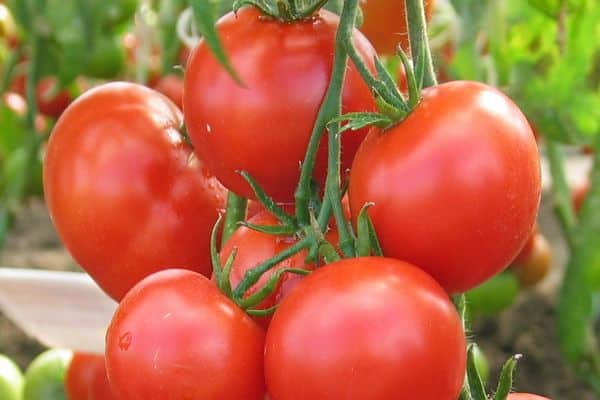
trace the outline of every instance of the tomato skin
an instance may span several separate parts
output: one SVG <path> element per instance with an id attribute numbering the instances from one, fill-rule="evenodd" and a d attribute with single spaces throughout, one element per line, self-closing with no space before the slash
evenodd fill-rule
<path id="1" fill-rule="evenodd" d="M 65 376 L 65 389 L 68 400 L 116 400 L 108 381 L 105 363 L 105 358 L 103 355 L 83 353 L 75 353 L 71 360 Z"/>
<path id="2" fill-rule="evenodd" d="M 41 114 L 56 118 L 59 117 L 71 102 L 71 94 L 66 90 L 62 89 L 55 93 L 57 82 L 57 78 L 48 76 L 40 79 L 36 87 L 36 99 L 38 110 Z M 11 90 L 25 97 L 26 89 L 26 79 L 25 75 L 18 75 L 11 84 Z"/>
<path id="3" fill-rule="evenodd" d="M 512 393 L 508 395 L 507 400 L 551 400 L 551 399 L 544 397 L 532 394 L 524 393 Z"/>
<path id="4" fill-rule="evenodd" d="M 177 400 L 181 399 L 198 400 L 262 400 L 265 392 L 263 368 L 264 332 L 252 319 L 219 291 L 214 284 L 203 276 L 192 271 L 182 270 L 166 270 L 154 274 L 143 280 L 128 293 L 120 304 L 107 331 L 106 357 L 109 380 L 118 399 L 133 400 Z"/>
<path id="5" fill-rule="evenodd" d="M 182 103 L 183 97 L 183 79 L 176 75 L 170 74 L 162 77 L 153 88 L 158 91 L 167 97 L 181 109 L 183 107 Z"/>
<path id="6" fill-rule="evenodd" d="M 243 278 L 246 271 L 255 267 L 268 259 L 273 257 L 297 242 L 296 237 L 276 236 L 263 233 L 242 226 L 236 230 L 222 248 L 220 256 L 221 266 L 225 264 L 233 249 L 237 249 L 236 257 L 232 267 L 230 278 L 231 285 L 234 289 Z M 314 266 L 304 262 L 307 255 L 307 251 L 301 251 L 292 257 L 285 260 L 265 274 L 261 278 L 255 285 L 246 292 L 246 296 L 251 295 L 264 286 L 275 271 L 287 268 L 314 270 Z M 278 304 L 304 277 L 300 275 L 285 273 L 282 278 L 279 285 L 271 295 L 254 308 L 260 309 L 266 309 Z M 251 224 L 273 226 L 279 225 L 277 219 L 266 211 L 262 211 L 248 220 Z M 255 321 L 264 328 L 268 327 L 271 317 L 254 317 Z"/>
<path id="7" fill-rule="evenodd" d="M 369 0 L 361 2 L 361 7 L 363 14 L 363 23 L 360 29 L 374 46 L 378 53 L 388 55 L 395 55 L 399 44 L 406 52 L 409 48 L 409 42 L 408 31 L 406 23 L 406 17 L 405 0 Z M 424 0 L 425 10 L 427 19 L 430 19 L 435 4 L 435 0 Z"/>
<path id="8" fill-rule="evenodd" d="M 432 275 L 448 291 L 454 293 L 470 289 L 506 268 L 524 245 L 533 227 L 540 202 L 540 162 L 536 143 L 527 120 L 514 103 L 498 90 L 477 82 L 456 81 L 423 90 L 423 100 L 404 121 L 384 132 L 373 128 L 357 153 L 350 175 L 349 194 L 352 214 L 355 220 L 364 203 L 375 202 L 369 212 L 386 256 L 401 259 L 413 263 Z"/>
<path id="9" fill-rule="evenodd" d="M 537 223 L 535 223 L 533 228 L 525 244 L 513 262 L 518 263 L 523 262 L 529 259 L 534 249 L 536 237 L 539 233 L 539 228 Z"/>
<path id="10" fill-rule="evenodd" d="M 329 83 L 332 67 L 336 31 L 340 17 L 323 9 L 312 20 L 289 23 L 282 23 L 262 17 L 255 8 L 243 8 L 236 14 L 227 14 L 217 24 L 217 29 L 232 64 L 246 86 L 241 88 L 218 63 L 202 40 L 187 62 L 184 86 L 184 108 L 187 128 L 195 148 L 208 167 L 227 188 L 244 197 L 255 198 L 250 187 L 237 171 L 248 171 L 278 203 L 294 201 L 294 193 L 300 173 L 299 163 L 303 160 L 315 120 Z M 375 110 L 374 100 L 369 89 L 353 65 L 349 63 L 342 99 L 343 112 Z M 349 168 L 356 150 L 367 132 L 367 128 L 345 133 L 342 139 L 342 169 Z M 354 40 L 359 52 L 373 71 L 374 51 L 364 36 L 355 29 Z M 324 185 L 327 162 L 325 136 L 317 156 L 315 176 L 320 184 Z"/>
<path id="11" fill-rule="evenodd" d="M 370 257 L 347 259 L 324 266 L 302 280 L 294 290 L 284 299 L 275 313 L 267 334 L 265 349 L 265 374 L 269 394 L 272 400 L 359 400 L 403 400 L 414 399 L 417 392 L 420 400 L 456 400 L 463 382 L 466 361 L 465 338 L 458 315 L 444 290 L 429 276 L 414 266 L 395 259 Z"/>
<path id="12" fill-rule="evenodd" d="M 44 190 L 49 211 L 61 239 L 76 260 L 110 296 L 118 300 L 137 282 L 151 273 L 169 267 L 191 268 L 207 275 L 211 274 L 210 251 L 210 232 L 225 201 L 225 190 L 194 155 L 178 130 L 182 119 L 181 113 L 173 103 L 156 91 L 131 83 L 109 83 L 88 91 L 74 102 L 58 121 L 49 140 L 44 166 Z"/>

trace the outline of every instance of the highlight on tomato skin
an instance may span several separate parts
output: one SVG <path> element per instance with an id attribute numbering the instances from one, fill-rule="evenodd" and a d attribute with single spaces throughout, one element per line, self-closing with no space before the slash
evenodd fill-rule
<path id="1" fill-rule="evenodd" d="M 456 400 L 463 384 L 466 359 L 466 342 L 460 319 L 452 302 L 439 284 L 419 268 L 395 259 L 378 257 L 344 259 L 324 266 L 303 279 L 281 303 L 272 320 L 267 334 L 265 348 L 265 373 L 268 391 L 272 399 L 282 400 L 309 399 L 318 400 L 351 399 L 390 400 L 412 400 L 417 392 L 420 400 Z"/>
<path id="2" fill-rule="evenodd" d="M 225 205 L 225 190 L 194 154 L 179 130 L 182 122 L 182 112 L 166 97 L 151 89 L 132 83 L 114 82 L 99 86 L 83 94 L 64 112 L 54 128 L 49 140 L 44 161 L 44 189 L 46 202 L 53 222 L 65 246 L 81 267 L 86 270 L 105 292 L 119 301 L 130 288 L 148 274 L 170 267 L 190 268 L 209 276 L 212 271 L 210 261 L 210 234 L 219 212 Z"/>
<path id="3" fill-rule="evenodd" d="M 117 398 L 131 400 L 194 399 L 247 400 L 263 400 L 265 393 L 263 365 L 265 332 L 245 312 L 219 291 L 215 284 L 202 275 L 189 270 L 171 269 L 155 273 L 142 280 L 123 298 L 108 328 L 106 336 L 106 362 L 109 381 Z"/>
<path id="4" fill-rule="evenodd" d="M 507 400 L 551 400 L 551 399 L 537 395 L 525 393 L 512 393 L 508 395 Z"/>
<path id="5" fill-rule="evenodd" d="M 339 24 L 339 16 L 323 9 L 312 19 L 291 23 L 283 23 L 262 16 L 257 10 L 248 7 L 226 15 L 218 21 L 216 27 L 232 65 L 244 84 L 240 86 L 214 58 L 205 42 L 201 41 L 188 60 L 184 80 L 184 106 L 186 127 L 196 150 L 207 166 L 226 187 L 239 195 L 253 199 L 255 195 L 246 181 L 239 175 L 238 171 L 247 171 L 277 202 L 292 203 L 300 174 L 299 165 L 304 158 L 314 123 L 329 83 L 332 69 L 336 30 Z M 349 62 L 342 97 L 342 112 L 375 111 L 375 102 L 370 89 L 362 79 L 354 65 Z M 346 132 L 342 138 L 342 172 L 350 167 L 354 154 L 369 129 L 365 128 L 352 132 Z M 354 30 L 353 39 L 358 51 L 371 71 L 375 71 L 373 58 L 376 53 L 367 40 L 358 30 Z M 324 136 L 317 154 L 314 176 L 320 187 L 324 187 L 327 163 L 327 140 Z"/>
<path id="6" fill-rule="evenodd" d="M 540 160 L 536 143 L 526 118 L 512 101 L 498 90 L 481 83 L 465 81 L 455 81 L 424 89 L 421 102 L 404 121 L 383 132 L 378 128 L 372 128 L 356 155 L 350 174 L 349 195 L 352 214 L 354 222 L 364 204 L 374 202 L 368 210 L 385 255 L 413 263 L 432 275 L 450 293 L 466 291 L 505 269 L 523 247 L 535 223 L 541 196 Z"/>

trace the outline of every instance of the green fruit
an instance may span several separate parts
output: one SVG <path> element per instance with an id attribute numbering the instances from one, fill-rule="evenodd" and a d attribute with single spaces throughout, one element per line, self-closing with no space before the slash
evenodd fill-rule
<path id="1" fill-rule="evenodd" d="M 467 307 L 472 316 L 483 315 L 491 315 L 496 314 L 511 306 L 514 302 L 517 296 L 519 288 L 519 284 L 517 278 L 511 272 L 503 272 L 466 293 Z"/>
<path id="2" fill-rule="evenodd" d="M 10 359 L 4 355 L 0 355 L 0 399 L 5 400 L 22 400 L 22 392 L 24 380 L 22 373 L 18 366 Z"/>
<path id="3" fill-rule="evenodd" d="M 66 372 L 72 356 L 72 352 L 68 350 L 58 349 L 51 349 L 37 356 L 29 366 L 25 374 L 25 383 L 23 393 L 23 400 L 65 400 L 66 396 L 64 388 L 64 381 Z"/>
<path id="4" fill-rule="evenodd" d="M 125 50 L 122 46 L 118 37 L 100 37 L 95 43 L 89 58 L 85 67 L 84 73 L 91 77 L 105 79 L 110 79 L 115 77 L 125 68 Z"/>

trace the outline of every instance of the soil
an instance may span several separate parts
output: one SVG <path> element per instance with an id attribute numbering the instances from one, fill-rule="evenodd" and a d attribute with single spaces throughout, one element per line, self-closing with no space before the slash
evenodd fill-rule
<path id="1" fill-rule="evenodd" d="M 521 292 L 515 306 L 498 315 L 475 321 L 471 337 L 481 346 L 492 367 L 490 387 L 495 384 L 502 363 L 513 354 L 524 354 L 516 373 L 515 390 L 536 393 L 557 400 L 571 399 L 584 400 L 599 399 L 596 395 L 573 375 L 562 359 L 558 349 L 554 323 L 556 294 L 566 257 L 565 250 L 548 201 L 543 200 L 539 221 L 542 231 L 550 240 L 553 250 L 553 271 L 542 283 L 532 290 Z M 4 251 L 0 256 L 0 265 L 15 267 L 67 270 L 80 270 L 62 246 L 55 232 L 42 201 L 31 201 L 17 216 L 15 227 L 11 232 Z M 13 324 L 0 313 L 0 352 L 8 355 L 25 368 L 33 357 L 44 349 L 39 344 L 28 338 Z"/>

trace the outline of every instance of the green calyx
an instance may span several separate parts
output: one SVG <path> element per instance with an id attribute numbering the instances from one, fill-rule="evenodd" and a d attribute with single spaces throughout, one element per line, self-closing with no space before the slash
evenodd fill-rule
<path id="1" fill-rule="evenodd" d="M 282 22 L 293 22 L 305 20 L 312 18 L 317 11 L 324 6 L 327 0 L 321 0 L 313 1 L 308 3 L 302 0 L 236 0 L 233 4 L 233 11 L 236 12 L 241 8 L 245 6 L 250 6 L 258 8 L 264 15 Z"/>

